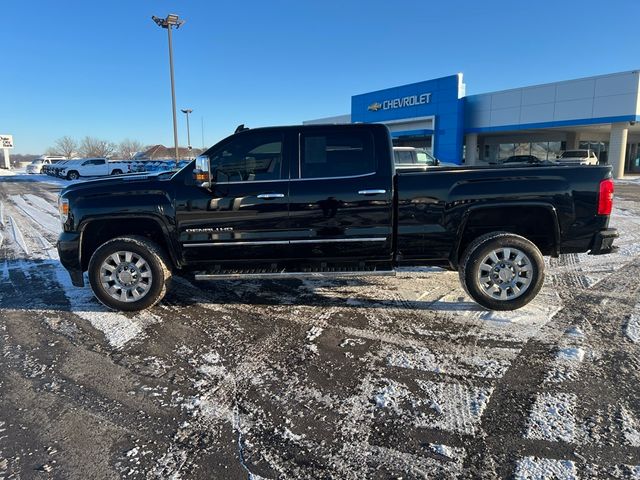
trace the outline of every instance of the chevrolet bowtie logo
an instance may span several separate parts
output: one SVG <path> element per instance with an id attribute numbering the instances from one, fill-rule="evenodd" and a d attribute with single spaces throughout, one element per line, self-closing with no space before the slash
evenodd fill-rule
<path id="1" fill-rule="evenodd" d="M 371 111 L 375 112 L 381 109 L 382 109 L 382 105 L 380 103 L 376 102 L 375 102 L 368 106 L 368 110 Z"/>

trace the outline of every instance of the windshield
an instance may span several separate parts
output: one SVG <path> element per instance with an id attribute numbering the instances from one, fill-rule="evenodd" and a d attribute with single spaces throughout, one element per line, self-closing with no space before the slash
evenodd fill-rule
<path id="1" fill-rule="evenodd" d="M 43 163 L 43 160 L 41 159 L 36 159 L 32 161 L 31 164 L 34 165 Z"/>
<path id="2" fill-rule="evenodd" d="M 174 170 L 170 170 L 163 173 L 166 173 L 173 174 L 171 178 L 173 178 L 181 173 L 183 170 L 191 168 L 192 170 L 195 166 L 195 160 L 190 160 L 192 161 L 187 161 L 187 163 L 176 171 Z M 178 165 L 179 168 L 180 166 L 181 161 Z"/>

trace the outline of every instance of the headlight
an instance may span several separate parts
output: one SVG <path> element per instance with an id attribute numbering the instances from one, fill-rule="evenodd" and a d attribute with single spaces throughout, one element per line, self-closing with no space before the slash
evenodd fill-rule
<path id="1" fill-rule="evenodd" d="M 58 199 L 58 206 L 60 218 L 62 223 L 65 224 L 68 219 L 69 211 L 69 203 L 68 199 L 64 199 L 60 197 Z"/>

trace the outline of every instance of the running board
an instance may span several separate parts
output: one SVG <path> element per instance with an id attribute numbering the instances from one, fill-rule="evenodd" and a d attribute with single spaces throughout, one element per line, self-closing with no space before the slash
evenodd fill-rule
<path id="1" fill-rule="evenodd" d="M 245 280 L 268 279 L 291 278 L 344 278 L 366 276 L 396 276 L 395 270 L 362 270 L 360 271 L 320 271 L 298 272 L 275 272 L 253 273 L 225 273 L 225 272 L 209 274 L 195 274 L 195 280 Z"/>

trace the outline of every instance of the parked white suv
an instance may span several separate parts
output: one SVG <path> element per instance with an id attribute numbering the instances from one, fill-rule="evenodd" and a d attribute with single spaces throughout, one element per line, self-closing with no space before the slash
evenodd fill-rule
<path id="1" fill-rule="evenodd" d="M 394 161 L 396 169 L 423 167 L 431 167 L 439 165 L 439 161 L 428 152 L 426 150 L 413 147 L 408 147 L 394 146 L 393 149 L 394 157 Z"/>
<path id="2" fill-rule="evenodd" d="M 80 177 L 86 177 L 112 175 L 118 175 L 129 172 L 129 164 L 125 162 L 111 162 L 104 158 L 89 158 L 66 163 L 63 168 L 58 172 L 58 176 L 70 180 L 74 180 Z"/>
<path id="3" fill-rule="evenodd" d="M 557 164 L 574 165 L 578 164 L 583 165 L 598 165 L 598 159 L 596 155 L 592 150 L 588 149 L 580 149 L 576 150 L 567 150 L 557 157 Z"/>
<path id="4" fill-rule="evenodd" d="M 32 163 L 26 166 L 26 173 L 31 174 L 38 174 L 42 173 L 42 169 L 44 165 L 48 165 L 62 161 L 68 159 L 64 156 L 42 156 L 30 162 Z"/>

